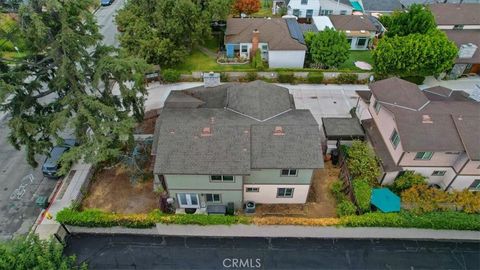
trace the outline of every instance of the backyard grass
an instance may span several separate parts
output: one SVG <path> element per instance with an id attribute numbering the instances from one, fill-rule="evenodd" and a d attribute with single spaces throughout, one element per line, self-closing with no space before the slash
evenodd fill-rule
<path id="1" fill-rule="evenodd" d="M 249 64 L 239 65 L 221 65 L 216 62 L 216 59 L 207 55 L 203 52 L 197 49 L 193 49 L 195 50 L 187 57 L 184 62 L 173 68 L 183 73 L 189 73 L 193 71 L 249 71 L 253 70 Z"/>
<path id="2" fill-rule="evenodd" d="M 341 65 L 339 67 L 340 70 L 342 70 L 363 71 L 357 67 L 353 64 L 357 61 L 362 61 L 368 63 L 373 66 L 373 62 L 372 53 L 369 49 L 365 51 L 350 51 L 350 55 L 348 59 Z"/>

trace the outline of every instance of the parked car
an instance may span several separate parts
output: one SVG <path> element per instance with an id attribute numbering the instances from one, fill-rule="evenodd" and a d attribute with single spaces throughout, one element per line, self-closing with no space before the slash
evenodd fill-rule
<path id="1" fill-rule="evenodd" d="M 112 4 L 113 2 L 113 0 L 101 0 L 101 5 L 104 6 L 108 6 Z"/>
<path id="2" fill-rule="evenodd" d="M 42 167 L 42 172 L 45 177 L 52 179 L 58 179 L 59 177 L 57 174 L 60 168 L 59 159 L 60 161 L 61 156 L 71 148 L 77 144 L 75 139 L 65 139 L 63 144 L 53 147 L 49 154 L 49 155 L 45 160 Z"/>

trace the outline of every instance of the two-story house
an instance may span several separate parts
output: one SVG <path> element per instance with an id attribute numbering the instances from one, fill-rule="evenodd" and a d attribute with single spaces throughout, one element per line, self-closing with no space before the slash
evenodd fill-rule
<path id="1" fill-rule="evenodd" d="M 459 49 L 458 57 L 455 62 L 455 64 L 449 75 L 450 78 L 456 78 L 464 74 L 475 73 L 480 75 L 480 14 L 480 4 L 466 3 L 460 4 L 434 4 L 429 6 L 435 18 L 437 24 L 437 28 L 445 32 L 451 41 L 452 40 L 456 44 Z"/>
<path id="2" fill-rule="evenodd" d="M 233 202 L 236 209 L 241 209 L 244 202 L 251 201 L 264 204 L 274 204 L 305 203 L 307 198 L 314 169 L 323 167 L 319 126 L 309 110 L 297 110 L 288 89 L 260 81 L 244 84 L 226 84 L 210 87 L 203 86 L 170 93 L 156 123 L 155 138 L 156 144 L 154 174 L 173 199 L 177 208 L 204 209 L 210 205 L 226 205 Z"/>
<path id="3" fill-rule="evenodd" d="M 349 0 L 286 0 L 287 9 L 288 15 L 292 15 L 301 18 L 311 18 L 314 16 L 326 16 L 334 14 L 335 15 L 352 15 L 353 8 Z"/>
<path id="4" fill-rule="evenodd" d="M 480 190 L 480 103 L 470 99 L 463 91 L 455 91 L 442 87 L 436 87 L 420 90 L 417 85 L 398 78 L 391 78 L 370 84 L 371 93 L 367 108 L 372 118 L 361 121 L 367 136 L 381 162 L 383 173 L 379 180 L 383 184 L 390 184 L 400 175 L 407 171 L 413 171 L 428 177 L 428 183 L 446 190 L 453 189 L 459 190 L 467 188 L 473 190 Z"/>

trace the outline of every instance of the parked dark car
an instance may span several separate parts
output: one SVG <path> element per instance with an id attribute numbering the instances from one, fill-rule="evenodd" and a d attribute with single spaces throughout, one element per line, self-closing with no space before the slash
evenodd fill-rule
<path id="1" fill-rule="evenodd" d="M 113 2 L 113 0 L 101 0 L 101 5 L 104 6 L 108 6 L 112 4 Z"/>
<path id="2" fill-rule="evenodd" d="M 57 179 L 60 177 L 56 174 L 60 168 L 59 164 L 59 160 L 63 154 L 71 148 L 76 145 L 76 143 L 75 139 L 65 139 L 64 144 L 53 147 L 49 154 L 50 155 L 46 158 L 42 167 L 42 172 L 45 177 L 52 179 Z"/>

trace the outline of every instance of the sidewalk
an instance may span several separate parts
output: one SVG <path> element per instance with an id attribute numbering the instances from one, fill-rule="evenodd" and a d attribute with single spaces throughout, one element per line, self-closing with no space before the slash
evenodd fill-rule
<path id="1" fill-rule="evenodd" d="M 461 241 L 480 241 L 480 232 L 474 231 L 436 230 L 408 228 L 356 228 L 334 227 L 317 227 L 286 225 L 279 226 L 235 225 L 228 226 L 226 225 L 202 226 L 196 225 L 173 225 L 157 224 L 156 228 L 144 229 L 136 229 L 116 227 L 108 228 L 90 228 L 84 227 L 68 226 L 69 230 L 73 233 L 104 234 L 123 234 L 146 235 L 175 236 L 204 237 L 254 237 L 277 238 L 305 238 L 328 239 L 395 239 Z"/>
<path id="2" fill-rule="evenodd" d="M 477 86 L 480 87 L 480 76 L 476 76 L 454 80 L 437 80 L 433 77 L 430 76 L 425 78 L 424 84 L 419 87 L 423 89 L 435 86 L 441 86 L 455 90 L 462 90 L 470 94 L 471 94 L 472 90 L 476 88 Z"/>

